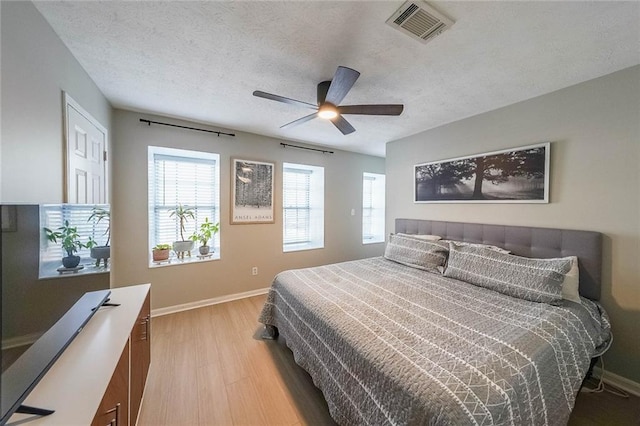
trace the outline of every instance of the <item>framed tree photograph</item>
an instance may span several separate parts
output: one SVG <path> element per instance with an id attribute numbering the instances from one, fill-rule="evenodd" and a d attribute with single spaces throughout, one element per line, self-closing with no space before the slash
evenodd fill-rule
<path id="1" fill-rule="evenodd" d="M 239 159 L 233 158 L 232 163 L 231 213 L 231 224 L 250 224 L 275 223 L 274 210 L 274 163 Z"/>
<path id="2" fill-rule="evenodd" d="M 549 175 L 550 143 L 539 144 L 488 153 L 414 165 L 414 203 L 457 203 L 461 202 L 480 203 L 549 203 Z"/>

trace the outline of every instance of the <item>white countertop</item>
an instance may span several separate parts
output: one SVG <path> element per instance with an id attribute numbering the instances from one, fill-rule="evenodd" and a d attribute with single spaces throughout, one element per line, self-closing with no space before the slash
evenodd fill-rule
<path id="1" fill-rule="evenodd" d="M 77 336 L 25 400 L 23 405 L 56 410 L 52 415 L 42 417 L 22 414 L 14 414 L 6 425 L 44 425 L 85 426 L 91 423 L 104 394 L 149 290 L 151 284 L 143 284 L 134 286 L 115 288 L 111 289 L 110 302 L 122 304 L 116 307 L 101 307 Z"/>

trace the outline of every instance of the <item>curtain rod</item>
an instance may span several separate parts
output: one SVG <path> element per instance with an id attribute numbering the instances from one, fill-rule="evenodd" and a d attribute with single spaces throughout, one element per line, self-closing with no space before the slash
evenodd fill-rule
<path id="1" fill-rule="evenodd" d="M 180 128 L 199 131 L 218 134 L 216 136 L 224 135 L 228 136 L 235 137 L 235 134 L 231 133 L 227 133 L 223 132 L 197 128 L 166 123 L 148 120 L 140 118 L 140 122 L 146 123 L 150 126 L 151 124 L 155 124 L 167 126 Z"/>
<path id="2" fill-rule="evenodd" d="M 332 151 L 317 149 L 294 145 L 284 143 L 280 143 L 281 146 L 285 148 L 288 147 L 300 149 L 315 151 L 320 152 L 324 154 L 334 154 L 334 152 Z"/>

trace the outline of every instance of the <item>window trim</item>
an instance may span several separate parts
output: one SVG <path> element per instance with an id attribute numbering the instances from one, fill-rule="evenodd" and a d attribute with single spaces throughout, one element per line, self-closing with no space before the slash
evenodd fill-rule
<path id="1" fill-rule="evenodd" d="M 384 243 L 386 236 L 386 226 L 385 222 L 386 208 L 385 202 L 386 192 L 386 175 L 382 173 L 362 172 L 362 208 L 361 217 L 362 221 L 361 234 L 362 244 L 365 245 L 371 244 Z M 365 238 L 365 214 L 366 210 L 370 212 L 372 219 L 376 211 L 381 212 L 379 219 L 381 228 L 381 233 L 372 233 L 370 238 Z M 373 186 L 376 179 L 381 179 L 382 189 L 382 193 L 380 199 L 381 203 L 378 207 L 374 207 L 373 204 L 374 193 L 376 190 Z M 372 206 L 369 208 L 365 208 L 365 181 L 368 180 L 372 181 L 371 195 L 372 201 Z"/>
<path id="2" fill-rule="evenodd" d="M 109 225 L 107 220 L 98 222 L 96 218 L 89 219 L 95 207 L 110 211 L 110 204 L 76 204 L 65 203 L 61 204 L 43 204 L 38 207 L 39 227 L 41 233 L 39 255 L 38 279 L 57 278 L 70 275 L 61 273 L 58 269 L 62 267 L 61 258 L 67 255 L 62 249 L 60 240 L 56 244 L 47 240 L 44 226 L 55 231 L 63 224 L 65 220 L 69 220 L 71 226 L 78 228 L 81 242 L 86 244 L 89 237 L 93 238 L 100 247 L 106 242 L 106 231 Z M 74 254 L 81 257 L 78 271 L 73 271 L 73 275 L 97 274 L 110 272 L 111 259 L 109 259 L 106 268 L 102 262 L 96 267 L 96 259 L 91 258 L 90 254 L 91 250 L 87 248 L 82 248 Z"/>
<path id="3" fill-rule="evenodd" d="M 148 268 L 155 268 L 219 260 L 221 256 L 221 230 L 216 234 L 212 248 L 213 252 L 206 256 L 199 256 L 198 251 L 198 242 L 195 242 L 191 257 L 186 256 L 182 259 L 178 259 L 172 249 L 169 261 L 154 262 L 152 258 L 152 249 L 155 245 L 154 237 L 155 229 L 155 221 L 153 217 L 157 208 L 153 200 L 156 182 L 155 177 L 155 162 L 158 157 L 171 158 L 183 158 L 189 163 L 200 163 L 209 164 L 212 160 L 214 163 L 213 204 L 209 207 L 215 211 L 215 218 L 208 217 L 210 222 L 219 223 L 221 216 L 220 190 L 221 168 L 220 155 L 217 153 L 156 146 L 149 145 L 148 150 L 148 180 L 147 184 L 148 196 L 147 200 Z M 199 223 L 195 222 L 194 230 Z"/>
<path id="4" fill-rule="evenodd" d="M 284 253 L 308 250 L 323 249 L 325 237 L 324 219 L 325 186 L 324 171 L 324 167 L 304 164 L 282 162 L 282 174 L 283 178 L 282 189 L 283 193 L 282 198 L 282 224 L 283 228 L 282 235 L 282 247 Z M 308 174 L 309 178 L 308 201 L 308 207 L 304 210 L 308 210 L 308 223 L 307 221 L 309 241 L 291 242 L 287 243 L 285 236 L 287 229 L 286 222 L 288 209 L 300 209 L 300 207 L 286 207 L 285 204 L 287 196 L 287 191 L 285 188 L 287 181 L 286 175 L 297 169 L 301 173 Z"/>

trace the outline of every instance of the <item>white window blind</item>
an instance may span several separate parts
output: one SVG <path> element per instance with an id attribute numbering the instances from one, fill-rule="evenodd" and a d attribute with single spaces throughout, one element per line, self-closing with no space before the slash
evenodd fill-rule
<path id="1" fill-rule="evenodd" d="M 109 211 L 109 205 L 62 204 L 40 205 L 40 220 L 41 228 L 43 233 L 40 258 L 43 263 L 52 262 L 58 264 L 61 262 L 61 258 L 67 256 L 67 253 L 63 251 L 60 240 L 56 243 L 47 240 L 44 228 L 48 228 L 55 232 L 68 220 L 70 227 L 75 227 L 79 235 L 80 242 L 86 244 L 91 237 L 99 246 L 106 245 L 107 239 L 107 228 L 110 226 L 108 220 L 102 220 L 98 223 L 96 218 L 89 219 L 95 208 L 100 208 Z M 90 249 L 82 248 L 74 254 L 81 257 L 81 263 L 84 264 L 87 260 L 94 264 L 95 260 L 91 261 L 90 254 Z"/>
<path id="2" fill-rule="evenodd" d="M 213 223 L 219 223 L 219 155 L 217 154 L 167 148 L 149 147 L 149 250 L 158 244 L 171 244 L 175 241 L 189 240 L 191 236 L 207 218 Z M 181 236 L 179 222 L 170 212 L 180 205 L 193 210 L 194 214 L 194 219 L 189 218 L 185 225 L 185 230 Z M 216 234 L 208 244 L 215 248 L 216 258 L 219 253 L 219 234 Z"/>
<path id="3" fill-rule="evenodd" d="M 287 163 L 283 163 L 283 251 L 294 251 L 324 247 L 324 168 L 320 167 Z"/>
<path id="4" fill-rule="evenodd" d="M 371 243 L 384 242 L 385 238 L 385 175 L 364 172 L 363 175 L 363 184 L 362 227 L 363 244 Z"/>

